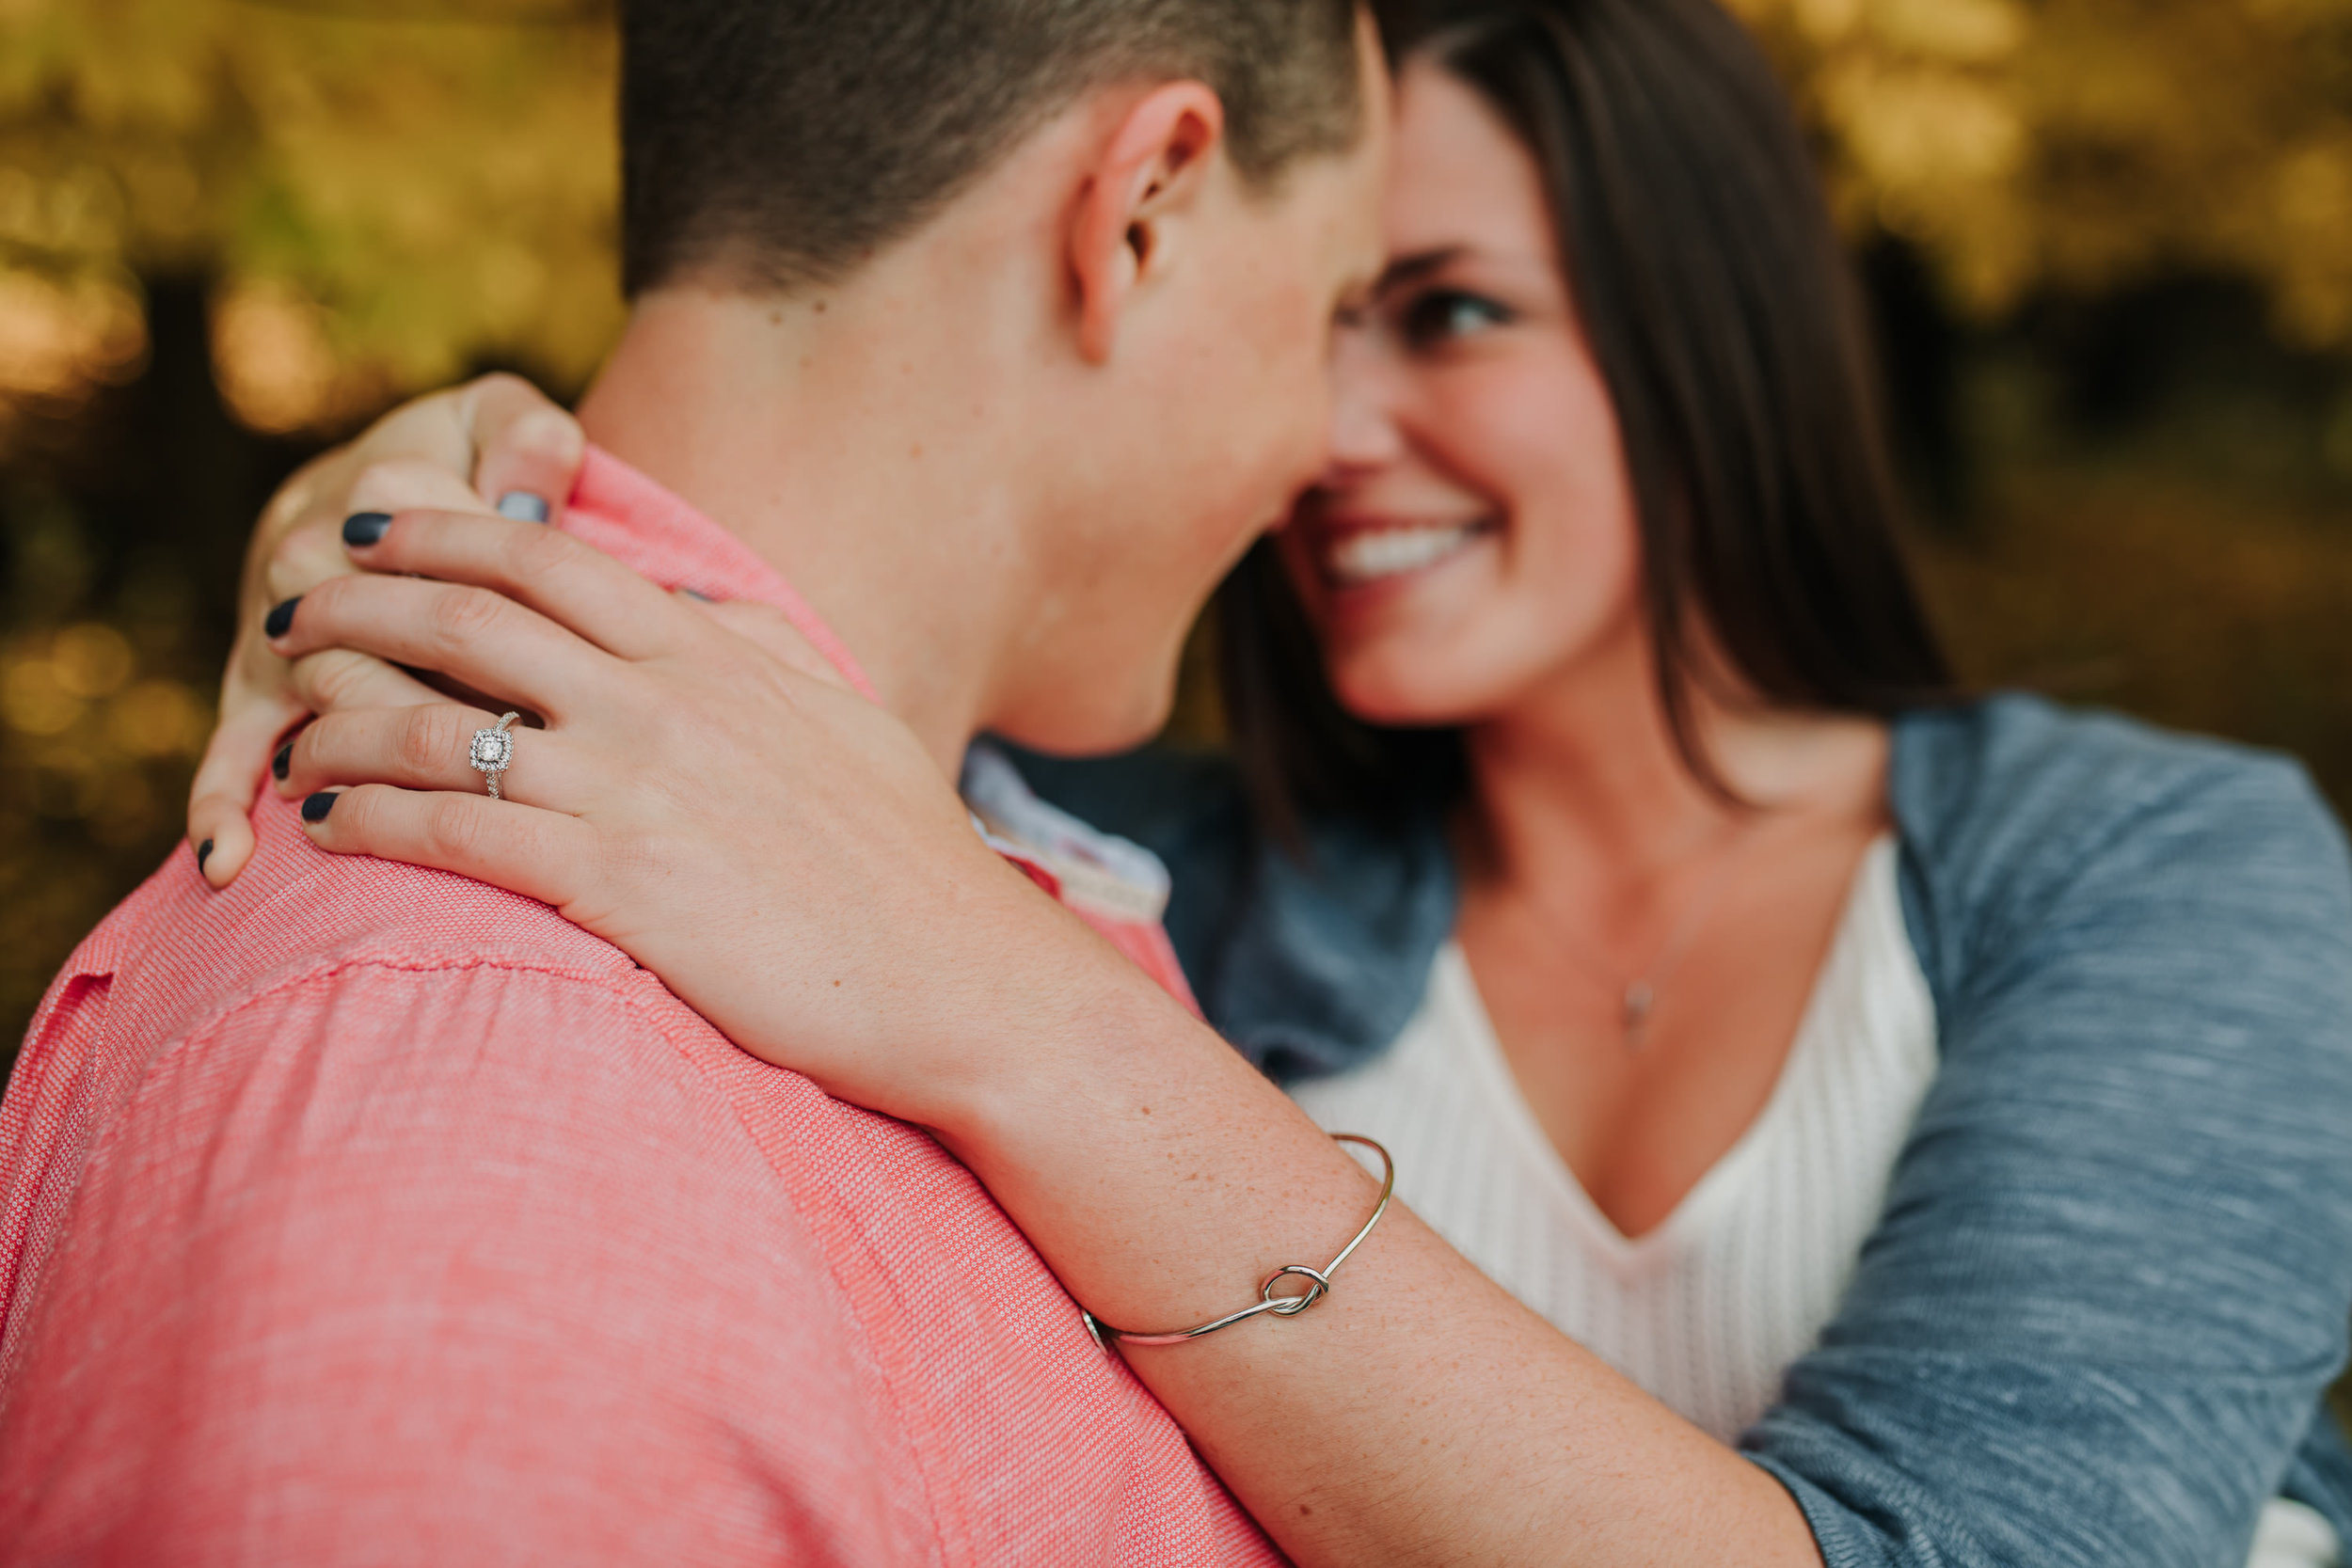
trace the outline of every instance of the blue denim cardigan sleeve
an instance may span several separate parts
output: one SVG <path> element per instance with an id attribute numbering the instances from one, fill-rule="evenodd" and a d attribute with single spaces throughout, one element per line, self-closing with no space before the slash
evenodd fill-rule
<path id="1" fill-rule="evenodd" d="M 1898 724 L 1892 784 L 1906 920 L 1936 1005 L 1942 1061 L 1840 1312 L 1741 1447 L 1796 1497 L 1830 1567 L 2242 1568 L 2261 1505 L 2281 1494 L 2319 1508 L 2352 1543 L 2352 1457 L 2325 1404 L 2352 1310 L 2352 867 L 2332 817 L 2293 763 L 2012 696 L 1907 717 Z M 1169 927 L 1214 1022 L 1278 1076 L 1336 1070 L 1386 1047 L 1410 1014 L 1454 911 L 1451 869 L 1433 824 L 1381 835 L 1322 822 L 1303 863 L 1254 839 L 1230 769 L 1215 759 L 1159 755 L 1032 770 L 1049 797 L 1163 853 L 1176 875 Z"/>
<path id="2" fill-rule="evenodd" d="M 2243 1565 L 2261 1504 L 2288 1490 L 2344 1523 L 2344 1449 L 2321 1402 L 2344 1358 L 2352 1294 L 2352 874 L 2334 821 L 2294 764 L 2013 698 L 1904 721 L 1892 779 L 1906 919 L 1935 1000 L 1942 1061 L 1839 1313 L 1742 1447 L 1786 1483 L 1807 1513 L 1830 1568 L 1867 1564 Z"/>

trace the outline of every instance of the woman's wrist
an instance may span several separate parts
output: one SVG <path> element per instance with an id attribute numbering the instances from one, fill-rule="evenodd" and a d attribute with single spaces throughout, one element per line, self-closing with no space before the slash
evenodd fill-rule
<path id="1" fill-rule="evenodd" d="M 1185 1056 L 1229 1048 L 1154 981 L 1060 908 L 1025 895 L 1025 908 L 992 933 L 992 954 L 966 960 L 984 979 L 950 1028 L 956 1036 L 938 1054 L 940 1067 L 924 1084 L 925 1114 L 918 1118 L 968 1163 L 1041 1148 L 1070 1117 L 1134 1115 L 1132 1085 L 1182 1077 Z"/>
<path id="2" fill-rule="evenodd" d="M 1024 1038 L 1002 1041 L 992 1068 L 946 1098 L 934 1132 L 994 1195 L 1082 1305 L 1104 1321 L 1145 1333 L 1208 1320 L 1248 1304 L 1264 1275 L 1288 1263 L 1325 1264 L 1368 1215 L 1378 1183 L 1213 1031 L 1107 947 L 1103 972 L 1061 990 L 1058 1014 L 1024 1022 Z"/>

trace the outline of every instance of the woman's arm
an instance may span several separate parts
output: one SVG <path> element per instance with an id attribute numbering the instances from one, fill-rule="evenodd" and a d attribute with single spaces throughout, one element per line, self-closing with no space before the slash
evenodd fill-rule
<path id="1" fill-rule="evenodd" d="M 1302 1562 L 1818 1563 L 1809 1534 L 1787 1493 L 1750 1465 L 1649 1398 L 1495 1287 L 1406 1210 L 1392 1209 L 1317 1306 L 1287 1323 L 1252 1323 L 1179 1346 L 1132 1348 L 1123 1354 L 1253 1513 Z M 1089 1005 L 1003 1052 L 1019 1069 L 959 1106 L 940 1129 L 1091 1311 L 1119 1326 L 1152 1332 L 1210 1320 L 1253 1299 L 1257 1281 L 1287 1262 L 1320 1267 L 1369 1212 L 1373 1185 L 1300 1112 L 1213 1035 L 1161 1006 L 1130 1021 Z"/>
<path id="2" fill-rule="evenodd" d="M 2344 1357 L 2352 1283 L 2352 877 L 2340 830 L 2302 772 L 2287 762 L 2010 700 L 1926 721 L 1908 767 L 1914 929 L 1937 992 L 1943 1062 L 1840 1312 L 1744 1446 L 1801 1497 L 1831 1562 L 1923 1567 L 1948 1562 L 2240 1568 L 2259 1511 L 2285 1483 Z M 2329 1500 L 2340 1524 L 2352 1489 L 2339 1483 Z"/>
<path id="3" fill-rule="evenodd" d="M 492 716 L 453 707 L 331 711 L 301 735 L 280 790 L 300 796 L 347 782 L 310 828 L 322 847 L 442 866 L 538 896 L 629 952 L 738 1042 L 852 1101 L 932 1127 L 986 1182 L 1078 1299 L 1104 1321 L 1139 1331 L 1184 1326 L 1244 1306 L 1281 1264 L 1324 1265 L 1371 1211 L 1367 1175 L 1219 1039 L 981 844 L 938 770 L 901 725 L 862 700 L 797 673 L 723 624 L 757 635 L 758 614 L 705 615 L 559 533 L 411 513 L 358 555 L 377 576 L 337 578 L 303 598 L 277 651 L 294 658 L 342 646 L 446 673 L 547 717 L 519 739 L 503 802 L 489 801 L 464 765 L 464 737 Z M 1496 1563 L 1819 1562 L 1802 1515 L 1781 1484 L 1648 1398 L 1517 1304 L 1401 1209 L 1349 1260 L 1329 1298 L 1287 1322 L 1255 1321 L 1184 1345 L 1124 1353 L 1253 1513 L 1301 1563 Z"/>

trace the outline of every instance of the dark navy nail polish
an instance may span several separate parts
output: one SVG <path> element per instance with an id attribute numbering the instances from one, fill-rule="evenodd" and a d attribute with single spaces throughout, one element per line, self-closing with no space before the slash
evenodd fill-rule
<path id="1" fill-rule="evenodd" d="M 545 498 L 528 491 L 515 490 L 502 495 L 497 502 L 497 512 L 509 518 L 541 524 L 547 523 L 551 514 L 549 503 Z"/>
<path id="2" fill-rule="evenodd" d="M 347 517 L 342 527 L 342 540 L 348 547 L 363 547 L 375 545 L 382 539 L 391 520 L 390 515 L 380 512 L 360 512 Z"/>
<path id="3" fill-rule="evenodd" d="M 274 778 L 281 782 L 287 779 L 290 769 L 291 753 L 293 742 L 289 741 L 278 749 L 272 759 L 271 768 Z"/>
<path id="4" fill-rule="evenodd" d="M 295 609 L 301 599 L 298 595 L 281 602 L 270 610 L 264 622 L 265 635 L 272 639 L 281 638 L 290 630 Z"/>
<path id="5" fill-rule="evenodd" d="M 334 806 L 337 797 L 334 792 L 319 792 L 307 798 L 301 807 L 301 815 L 306 822 L 315 824 L 325 820 Z"/>
<path id="6" fill-rule="evenodd" d="M 197 847 L 196 856 L 199 871 L 201 873 L 215 846 L 214 840 L 207 838 Z"/>

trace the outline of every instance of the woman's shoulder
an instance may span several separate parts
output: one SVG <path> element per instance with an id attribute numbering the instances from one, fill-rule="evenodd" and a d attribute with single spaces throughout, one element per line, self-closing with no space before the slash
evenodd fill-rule
<path id="1" fill-rule="evenodd" d="M 2110 713 L 2070 709 L 2034 696 L 2008 692 L 1962 705 L 1916 711 L 1896 721 L 1890 799 L 1904 853 L 1905 911 L 1939 1001 L 1949 1003 L 1966 967 L 1982 967 L 1992 955 L 2103 921 L 2190 944 L 2225 939 L 2222 921 L 2268 932 L 2309 932 L 2309 945 L 2331 955 L 2352 939 L 2352 862 L 2334 815 L 2300 764 L 2282 754 L 2166 730 Z"/>
<path id="2" fill-rule="evenodd" d="M 2033 694 L 2004 692 L 1965 703 L 1912 711 L 1895 723 L 1894 805 L 1902 827 L 1948 834 L 2091 833 L 2106 821 L 2152 809 L 2225 814 L 2240 805 L 2265 800 L 2305 818 L 2307 828 L 2332 827 L 2328 811 L 2300 764 L 2285 754 L 2161 728 L 2111 712 L 2066 707 Z"/>

